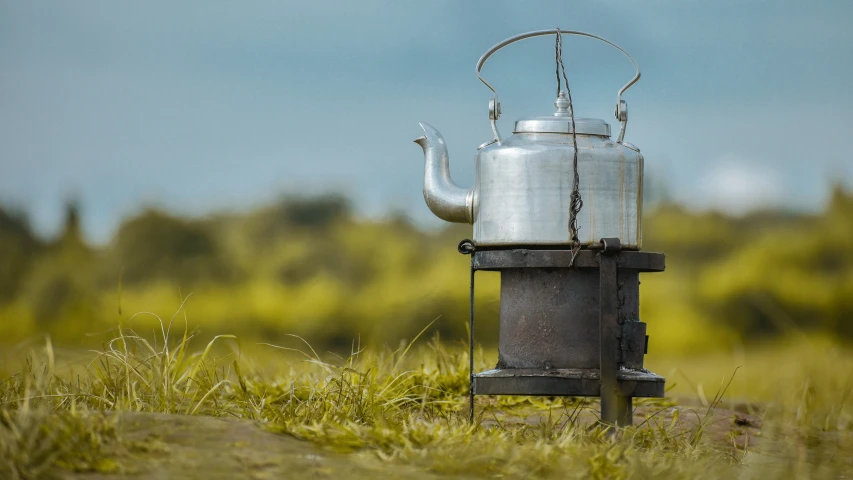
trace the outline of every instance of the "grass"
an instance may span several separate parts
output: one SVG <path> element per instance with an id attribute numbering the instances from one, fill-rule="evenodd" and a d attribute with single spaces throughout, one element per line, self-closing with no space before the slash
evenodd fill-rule
<path id="1" fill-rule="evenodd" d="M 596 422 L 597 402 L 589 400 L 504 397 L 478 399 L 478 420 L 472 427 L 467 421 L 468 357 L 465 348 L 447 347 L 437 337 L 391 350 L 363 351 L 355 343 L 348 356 L 320 355 L 301 339 L 294 336 L 295 347 L 256 345 L 248 349 L 263 353 L 246 355 L 235 337 L 221 334 L 202 348 L 193 348 L 193 336 L 186 328 L 173 337 L 173 322 L 158 319 L 158 333 L 144 337 L 122 325 L 116 338 L 99 350 L 68 358 L 48 341 L 31 349 L 20 365 L 1 364 L 6 371 L 0 379 L 0 478 L 29 479 L 88 472 L 117 473 L 134 471 L 126 452 L 148 448 L 130 444 L 115 426 L 124 411 L 229 418 L 253 421 L 272 432 L 313 442 L 323 451 L 371 457 L 391 472 L 403 465 L 417 468 L 420 472 L 478 478 L 735 478 L 836 478 L 852 469 L 846 452 L 853 452 L 853 354 L 826 340 L 798 340 L 748 354 L 733 381 L 729 355 L 680 361 L 681 371 L 668 369 L 676 400 L 639 402 L 646 418 L 612 438 Z M 494 355 L 480 350 L 474 359 L 481 370 Z M 724 383 L 708 387 L 718 376 Z"/>

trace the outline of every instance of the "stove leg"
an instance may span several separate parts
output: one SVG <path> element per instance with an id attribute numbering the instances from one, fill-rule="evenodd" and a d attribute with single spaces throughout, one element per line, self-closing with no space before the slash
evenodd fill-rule
<path id="1" fill-rule="evenodd" d="M 472 257 L 472 263 L 470 275 L 470 294 L 469 317 L 469 423 L 474 424 L 475 391 L 474 380 L 474 344 L 475 340 L 474 329 L 474 302 L 475 270 Z"/>
<path id="2" fill-rule="evenodd" d="M 633 425 L 633 401 L 632 397 L 615 394 L 606 394 L 602 390 L 601 401 L 601 423 L 608 425 L 614 425 L 620 427 L 626 427 Z"/>
<path id="3" fill-rule="evenodd" d="M 618 266 L 617 261 L 621 246 L 618 239 L 601 239 L 604 249 L 599 255 L 600 271 L 599 301 L 600 371 L 601 422 L 606 425 L 625 426 L 630 425 L 632 420 L 632 398 L 621 394 L 618 381 L 618 373 L 621 356 L 618 289 Z"/>
<path id="4" fill-rule="evenodd" d="M 633 423 L 633 399 L 629 395 L 624 397 L 617 397 L 619 400 L 617 420 L 617 426 L 624 427 L 631 426 Z"/>
<path id="5" fill-rule="evenodd" d="M 632 425 L 633 417 L 633 412 L 632 397 L 628 396 L 615 395 L 603 396 L 601 398 L 601 407 L 602 421 L 607 424 L 611 425 L 615 425 L 619 427 L 624 427 Z"/>

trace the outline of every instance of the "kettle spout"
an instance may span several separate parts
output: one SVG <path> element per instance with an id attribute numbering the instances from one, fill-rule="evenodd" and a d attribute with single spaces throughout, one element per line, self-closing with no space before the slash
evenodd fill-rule
<path id="1" fill-rule="evenodd" d="M 434 128 L 428 124 L 421 122 L 419 123 L 425 134 L 414 141 L 424 150 L 425 163 L 424 184 L 423 191 L 426 204 L 433 213 L 440 218 L 449 222 L 466 223 L 473 223 L 473 189 L 467 190 L 457 186 L 450 177 L 448 152 L 445 141 L 440 133 Z"/>

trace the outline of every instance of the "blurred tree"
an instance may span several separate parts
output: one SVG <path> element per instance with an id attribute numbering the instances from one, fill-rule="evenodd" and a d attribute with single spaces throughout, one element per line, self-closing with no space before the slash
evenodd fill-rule
<path id="1" fill-rule="evenodd" d="M 79 208 L 76 202 L 70 200 L 66 205 L 65 223 L 62 231 L 58 238 L 47 246 L 29 271 L 23 288 L 34 318 L 39 325 L 47 325 L 72 316 L 79 319 L 96 317 L 100 314 L 98 306 L 98 294 L 95 282 L 95 253 L 85 242 L 81 234 Z"/>
<path id="2" fill-rule="evenodd" d="M 698 308 L 707 308 L 716 316 L 748 335 L 763 332 L 784 332 L 794 330 L 828 330 L 853 338 L 853 258 L 853 196 L 836 184 L 824 215 L 808 221 L 788 221 L 766 229 L 760 237 L 733 250 L 723 259 L 704 268 L 698 292 L 703 301 Z"/>
<path id="3" fill-rule="evenodd" d="M 313 198 L 297 198 L 281 203 L 279 213 L 287 224 L 299 227 L 322 228 L 328 227 L 332 222 L 351 217 L 351 205 L 348 199 L 339 195 L 326 195 Z"/>
<path id="4" fill-rule="evenodd" d="M 0 207 L 0 259 L 0 304 L 10 301 L 19 293 L 22 283 L 36 256 L 42 247 L 41 243 L 32 233 L 28 220 L 24 214 L 19 212 L 11 212 Z"/>
<path id="5" fill-rule="evenodd" d="M 130 285 L 159 280 L 170 280 L 181 286 L 203 281 L 219 282 L 233 279 L 235 272 L 229 265 L 209 226 L 205 222 L 196 220 L 183 220 L 157 210 L 149 210 L 121 225 L 112 245 L 112 253 L 113 263 L 110 274 L 115 281 L 121 271 L 122 281 Z"/>
<path id="6" fill-rule="evenodd" d="M 450 225 L 438 232 L 416 228 L 403 216 L 395 213 L 381 219 L 359 219 L 346 199 L 334 194 L 314 197 L 292 197 L 254 212 L 223 214 L 201 220 L 185 219 L 157 210 L 148 210 L 122 224 L 112 243 L 104 249 L 90 249 L 80 233 L 80 213 L 74 204 L 67 205 L 65 229 L 57 240 L 44 246 L 31 233 L 24 217 L 0 211 L 0 247 L 4 256 L 0 266 L 0 318 L 17 319 L 21 322 L 0 322 L 0 336 L 49 332 L 67 341 L 83 332 L 104 331 L 115 325 L 116 283 L 124 270 L 121 303 L 126 312 L 155 311 L 167 317 L 177 308 L 179 289 L 196 293 L 188 306 L 191 322 L 215 333 L 229 332 L 269 341 L 288 332 L 303 335 L 316 345 L 345 345 L 358 335 L 364 343 L 394 343 L 417 334 L 428 323 L 440 316 L 432 328 L 447 338 L 464 338 L 467 318 L 469 258 L 455 252 L 458 241 L 471 235 L 470 225 Z M 853 203 L 853 195 L 836 184 L 826 209 L 821 215 L 762 210 L 738 218 L 718 212 L 694 212 L 663 200 L 644 215 L 644 249 L 667 253 L 667 274 L 645 278 L 641 304 L 656 338 L 666 338 L 668 350 L 710 348 L 762 333 L 813 328 L 853 337 Z M 499 274 L 484 274 L 478 281 L 478 318 L 485 323 L 478 339 L 492 341 L 498 308 Z"/>
<path id="7" fill-rule="evenodd" d="M 282 235 L 288 235 L 300 231 L 318 232 L 328 228 L 335 223 L 352 218 L 352 206 L 348 199 L 338 194 L 328 194 L 312 197 L 285 197 L 273 206 L 263 209 L 249 218 L 249 229 L 251 237 L 260 244 L 264 245 L 275 242 L 280 239 Z"/>

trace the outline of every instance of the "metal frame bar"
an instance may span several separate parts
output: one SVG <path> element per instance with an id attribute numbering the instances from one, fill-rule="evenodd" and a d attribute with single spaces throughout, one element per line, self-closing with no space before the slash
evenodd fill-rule
<path id="1" fill-rule="evenodd" d="M 562 396 L 583 397 L 601 397 L 601 382 L 600 371 L 596 369 L 555 369 L 549 370 L 508 368 L 476 372 L 474 376 L 474 395 Z M 620 369 L 617 374 L 618 388 L 622 396 L 642 398 L 661 398 L 664 394 L 665 378 L 650 372 Z"/>
<path id="2" fill-rule="evenodd" d="M 472 255 L 472 267 L 478 270 L 500 270 L 510 268 L 568 268 L 571 263 L 572 252 L 568 250 L 540 249 L 512 249 L 510 250 L 477 250 L 476 254 Z M 636 270 L 640 272 L 659 272 L 665 270 L 665 255 L 660 253 L 621 250 L 616 258 L 618 268 Z M 588 250 L 580 250 L 576 256 L 572 268 L 600 268 L 599 252 Z"/>

